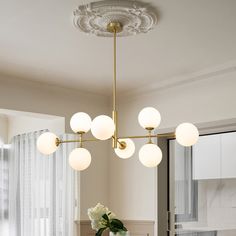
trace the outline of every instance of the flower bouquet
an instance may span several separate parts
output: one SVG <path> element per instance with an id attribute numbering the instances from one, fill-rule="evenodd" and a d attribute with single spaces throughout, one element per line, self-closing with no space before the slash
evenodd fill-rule
<path id="1" fill-rule="evenodd" d="M 88 209 L 88 215 L 91 221 L 91 223 L 92 229 L 96 230 L 96 232 L 95 236 L 101 236 L 104 231 L 108 229 L 112 232 L 110 235 L 118 235 L 116 236 L 122 235 L 127 236 L 129 235 L 127 230 L 124 226 L 122 222 L 118 219 L 116 219 L 115 214 L 108 209 L 108 208 L 99 203 L 94 207 Z"/>

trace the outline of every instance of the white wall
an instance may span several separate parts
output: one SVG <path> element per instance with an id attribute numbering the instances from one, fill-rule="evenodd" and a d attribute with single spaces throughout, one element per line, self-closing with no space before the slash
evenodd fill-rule
<path id="1" fill-rule="evenodd" d="M 119 100 L 119 113 L 120 135 L 140 135 L 145 133 L 139 125 L 137 119 L 138 114 L 141 109 L 146 106 L 154 106 L 159 110 L 162 116 L 162 122 L 160 126 L 160 132 L 173 130 L 180 123 L 188 121 L 201 126 L 204 123 L 216 121 L 223 121 L 232 119 L 236 117 L 236 71 L 216 77 L 214 77 L 159 91 L 147 93 L 146 95 L 140 95 L 132 97 L 124 97 Z M 156 216 L 156 197 L 155 193 L 157 188 L 156 175 L 156 169 L 147 169 L 140 164 L 138 158 L 138 152 L 140 145 L 145 143 L 145 140 L 136 142 L 136 153 L 130 160 L 120 160 L 112 155 L 109 163 L 110 177 L 109 186 L 110 206 L 121 218 L 130 219 L 140 219 L 155 220 Z"/>
<path id="2" fill-rule="evenodd" d="M 102 113 L 108 114 L 108 105 L 107 98 L 103 96 L 69 89 L 66 89 L 54 86 L 45 85 L 40 83 L 17 79 L 18 78 L 11 78 L 4 76 L 0 76 L 0 109 L 7 109 L 37 113 L 48 114 L 63 117 L 65 117 L 66 127 L 66 133 L 71 132 L 69 125 L 70 118 L 76 111 L 84 111 L 91 115 L 92 118 Z M 89 147 L 92 154 L 92 164 L 89 169 L 81 173 L 80 177 L 81 181 L 80 189 L 81 195 L 81 219 L 87 219 L 87 208 L 88 208 L 94 205 L 99 201 L 105 204 L 108 204 L 108 176 L 107 172 L 108 166 L 108 145 L 107 141 L 102 143 L 95 143 L 92 148 L 89 143 Z"/>
<path id="3" fill-rule="evenodd" d="M 7 116 L 3 115 L 0 114 L 0 145 L 3 144 L 7 144 L 8 142 L 8 121 Z"/>

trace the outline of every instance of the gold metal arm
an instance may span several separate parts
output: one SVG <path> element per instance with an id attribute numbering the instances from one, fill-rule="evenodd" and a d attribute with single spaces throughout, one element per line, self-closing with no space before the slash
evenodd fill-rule
<path id="1" fill-rule="evenodd" d="M 57 138 L 56 140 L 56 144 L 57 146 L 64 143 L 73 143 L 88 142 L 96 142 L 101 141 L 103 140 L 95 139 L 83 139 L 81 138 L 77 140 L 60 140 Z M 123 146 L 123 143 L 117 139 L 117 143 L 119 143 L 119 145 Z M 112 137 L 113 141 L 115 137 L 113 135 Z"/>
<path id="2" fill-rule="evenodd" d="M 173 133 L 169 133 L 157 134 L 157 137 L 160 138 L 176 138 L 174 131 Z"/>
<path id="3" fill-rule="evenodd" d="M 68 143 L 87 142 L 100 141 L 102 140 L 96 139 L 87 139 L 79 140 L 81 139 L 77 140 L 61 140 L 57 139 L 56 142 L 56 144 L 60 145 L 59 144 Z"/>
<path id="4" fill-rule="evenodd" d="M 175 134 L 173 133 L 165 133 L 167 134 L 162 134 L 150 135 L 134 136 L 126 136 L 120 137 L 117 139 L 127 139 L 125 138 L 136 139 L 151 138 L 175 138 Z"/>
<path id="5" fill-rule="evenodd" d="M 116 145 L 117 146 L 117 142 L 119 144 L 119 148 L 124 149 L 126 147 L 126 143 L 124 141 L 120 141 L 119 138 L 115 138 L 115 136 L 112 136 L 113 140 L 113 143 L 115 139 Z M 117 148 L 118 147 L 116 147 L 116 148 Z"/>
<path id="6" fill-rule="evenodd" d="M 153 138 L 175 138 L 175 133 L 167 133 L 163 134 L 150 135 L 132 136 L 122 136 L 117 138 L 116 141 L 120 146 L 123 146 L 125 144 L 121 141 L 118 140 L 120 139 L 128 139 L 126 138 L 135 139 Z M 103 140 L 95 139 L 87 139 L 69 140 L 59 140 L 57 137 L 56 141 L 56 145 L 59 146 L 60 144 L 67 143 L 91 142 L 96 142 L 101 141 Z M 112 137 L 113 141 L 115 138 L 113 135 Z"/>
<path id="7" fill-rule="evenodd" d="M 103 140 L 95 139 L 83 139 L 81 138 L 77 140 L 59 140 L 57 137 L 56 140 L 56 146 L 59 146 L 60 144 L 67 143 L 79 143 L 81 144 L 85 142 L 96 142 L 101 141 Z M 118 138 L 116 142 L 121 146 L 119 147 L 125 147 L 125 146 L 124 142 L 120 141 L 119 142 Z M 112 136 L 113 141 L 114 140 L 114 136 Z"/>

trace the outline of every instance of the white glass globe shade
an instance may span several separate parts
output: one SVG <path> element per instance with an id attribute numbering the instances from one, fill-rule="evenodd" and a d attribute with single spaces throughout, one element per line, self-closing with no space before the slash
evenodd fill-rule
<path id="1" fill-rule="evenodd" d="M 76 113 L 71 117 L 70 124 L 72 130 L 76 133 L 81 132 L 85 132 L 85 133 L 89 131 L 91 127 L 91 123 L 92 121 L 90 117 L 87 113 L 81 112 L 77 112 L 79 113 Z"/>
<path id="2" fill-rule="evenodd" d="M 135 146 L 134 142 L 130 139 L 119 139 L 119 142 L 125 142 L 126 146 L 124 149 L 120 149 L 118 143 L 118 147 L 115 150 L 116 155 L 121 158 L 124 159 L 126 159 L 130 157 L 134 154 L 135 150 Z"/>
<path id="3" fill-rule="evenodd" d="M 49 132 L 45 132 L 38 137 L 37 142 L 37 148 L 41 153 L 45 155 L 49 155 L 56 151 L 58 148 L 58 146 L 56 144 L 56 140 L 58 137 L 53 133 Z"/>
<path id="4" fill-rule="evenodd" d="M 154 129 L 158 127 L 161 121 L 161 116 L 159 112 L 159 111 L 152 107 L 146 107 L 141 110 L 138 116 L 138 120 L 140 125 L 145 129 L 148 128 L 152 128 Z"/>
<path id="5" fill-rule="evenodd" d="M 89 151 L 87 149 L 83 148 L 76 148 L 70 153 L 69 158 L 69 163 L 71 167 L 75 170 L 80 171 L 84 170 L 88 168 L 91 162 L 91 155 Z"/>
<path id="6" fill-rule="evenodd" d="M 100 140 L 106 140 L 110 138 L 111 138 L 114 133 L 115 129 L 114 121 L 108 116 L 103 115 L 99 115 L 101 116 L 97 116 L 92 122 L 91 129 L 91 131 L 94 137 Z"/>
<path id="7" fill-rule="evenodd" d="M 177 126 L 175 134 L 176 135 L 176 139 L 178 143 L 184 146 L 191 146 L 195 144 L 198 140 L 199 136 L 199 134 L 198 130 L 196 126 L 190 123 L 183 123 Z"/>
<path id="8" fill-rule="evenodd" d="M 153 144 L 144 144 L 146 145 L 142 146 L 139 152 L 139 159 L 142 164 L 147 167 L 155 167 L 161 162 L 162 158 L 162 152 L 160 148 L 157 145 Z"/>

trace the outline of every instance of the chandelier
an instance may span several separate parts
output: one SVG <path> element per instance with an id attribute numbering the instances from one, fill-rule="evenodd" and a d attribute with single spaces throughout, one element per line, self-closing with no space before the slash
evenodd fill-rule
<path id="1" fill-rule="evenodd" d="M 112 117 L 105 115 L 99 115 L 92 120 L 90 116 L 83 112 L 79 112 L 73 115 L 70 121 L 71 128 L 78 136 L 78 140 L 60 140 L 55 134 L 48 132 L 41 134 L 37 141 L 37 147 L 39 151 L 45 155 L 49 155 L 56 151 L 62 143 L 79 143 L 79 147 L 72 150 L 69 156 L 69 163 L 72 168 L 78 171 L 82 171 L 89 167 L 91 160 L 91 153 L 83 146 L 88 142 L 107 140 L 112 140 L 112 147 L 118 157 L 125 159 L 131 157 L 135 151 L 134 139 L 142 139 L 146 140 L 144 144 L 139 151 L 139 159 L 142 164 L 147 167 L 155 167 L 162 161 L 162 150 L 151 140 L 154 138 L 176 138 L 177 142 L 183 146 L 191 146 L 197 142 L 199 135 L 198 129 L 192 123 L 183 123 L 177 126 L 175 132 L 163 134 L 155 134 L 155 131 L 158 127 L 161 121 L 161 116 L 158 110 L 152 107 L 146 107 L 141 110 L 138 116 L 138 121 L 141 127 L 147 131 L 146 135 L 126 136 L 120 136 L 118 131 L 117 92 L 116 63 L 116 48 L 117 36 L 125 36 L 134 35 L 140 33 L 146 33 L 156 24 L 157 20 L 155 12 L 148 6 L 136 1 L 108 1 L 95 2 L 85 5 L 79 6 L 74 13 L 74 24 L 82 31 L 100 36 L 109 37 L 113 37 L 114 52 L 113 65 L 114 72 L 113 75 L 113 103 Z M 90 139 L 84 137 L 90 130 L 94 138 Z"/>

